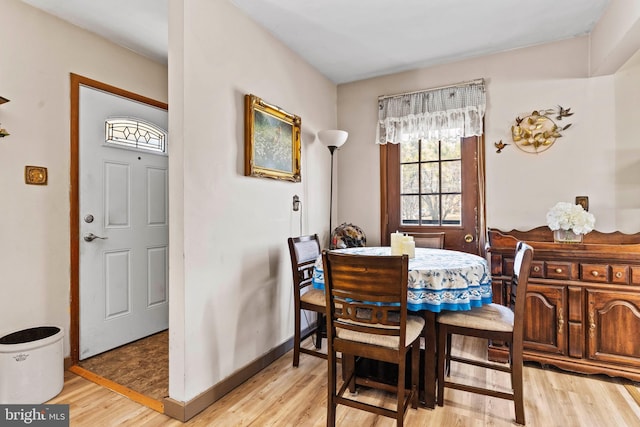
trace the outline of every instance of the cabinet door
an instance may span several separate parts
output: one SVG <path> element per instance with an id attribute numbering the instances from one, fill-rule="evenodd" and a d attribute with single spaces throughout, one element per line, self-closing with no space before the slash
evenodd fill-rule
<path id="1" fill-rule="evenodd" d="M 562 286 L 542 285 L 529 282 L 525 312 L 524 333 L 524 350 L 532 350 L 562 355 L 566 355 L 567 341 L 566 309 L 567 305 L 566 287 Z"/>
<path id="2" fill-rule="evenodd" d="M 587 343 L 588 359 L 603 361 L 640 367 L 640 294 L 633 292 L 596 290 L 587 290 L 587 312 L 588 320 Z"/>

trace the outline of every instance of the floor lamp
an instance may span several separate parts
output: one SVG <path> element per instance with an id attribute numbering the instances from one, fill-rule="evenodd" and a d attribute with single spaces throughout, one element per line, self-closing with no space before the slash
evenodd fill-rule
<path id="1" fill-rule="evenodd" d="M 347 131 L 337 130 L 322 130 L 317 133 L 318 138 L 323 144 L 327 146 L 331 154 L 330 198 L 329 230 L 329 240 L 331 240 L 332 226 L 332 215 L 333 193 L 333 157 L 335 150 L 342 146 L 346 142 L 348 135 Z"/>

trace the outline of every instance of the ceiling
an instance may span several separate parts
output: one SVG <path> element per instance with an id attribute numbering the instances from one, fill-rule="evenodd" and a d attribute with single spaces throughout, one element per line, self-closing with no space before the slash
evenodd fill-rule
<path id="1" fill-rule="evenodd" d="M 541 44 L 588 34 L 603 14 L 610 0 L 539 0 L 533 1 L 511 0 L 235 0 L 229 0 L 331 80 L 338 84 L 529 46 Z M 167 63 L 168 27 L 168 0 L 21 0 L 159 62 Z"/>

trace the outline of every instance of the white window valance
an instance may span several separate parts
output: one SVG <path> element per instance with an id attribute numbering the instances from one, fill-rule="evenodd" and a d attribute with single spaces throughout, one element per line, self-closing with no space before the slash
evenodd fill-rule
<path id="1" fill-rule="evenodd" d="M 485 87 L 483 79 L 471 82 L 440 88 L 398 95 L 385 96 L 379 97 L 379 116 L 376 142 L 380 144 L 395 143 L 420 139 L 436 140 L 483 135 L 483 121 L 486 105 Z"/>

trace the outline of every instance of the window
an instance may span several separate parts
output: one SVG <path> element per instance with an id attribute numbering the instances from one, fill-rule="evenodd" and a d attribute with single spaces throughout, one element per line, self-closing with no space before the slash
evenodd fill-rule
<path id="1" fill-rule="evenodd" d="M 461 145 L 459 137 L 447 140 L 435 141 L 427 141 L 421 140 L 400 144 L 400 220 L 402 225 L 411 226 L 461 226 L 462 192 L 462 172 Z"/>
<path id="2" fill-rule="evenodd" d="M 166 137 L 166 132 L 162 129 L 153 124 L 138 119 L 124 118 L 113 118 L 105 120 L 105 144 L 112 145 L 121 148 L 149 151 L 158 154 L 166 154 L 167 150 Z"/>
<path id="3" fill-rule="evenodd" d="M 390 233 L 397 231 L 409 234 L 431 232 L 445 232 L 445 248 L 478 253 L 483 246 L 485 225 L 484 218 L 484 160 L 483 121 L 486 104 L 484 80 L 481 79 L 452 85 L 394 95 L 383 95 L 378 98 L 378 121 L 376 141 L 380 145 L 381 167 L 381 242 L 388 245 Z"/>

